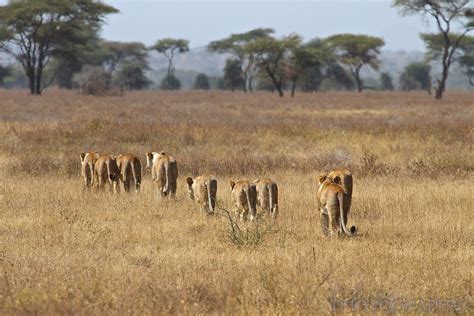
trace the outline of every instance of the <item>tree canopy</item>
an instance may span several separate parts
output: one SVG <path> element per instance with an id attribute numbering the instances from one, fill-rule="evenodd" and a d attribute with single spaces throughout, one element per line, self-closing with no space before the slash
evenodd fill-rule
<path id="1" fill-rule="evenodd" d="M 203 73 L 199 73 L 196 77 L 193 85 L 193 89 L 208 90 L 210 89 L 210 84 L 209 79 L 207 75 Z"/>
<path id="2" fill-rule="evenodd" d="M 411 63 L 405 67 L 399 79 L 400 84 L 400 88 L 404 91 L 419 90 L 424 90 L 431 94 L 431 76 L 430 74 L 431 70 L 431 66 L 425 63 Z"/>
<path id="3" fill-rule="evenodd" d="M 41 1 L 31 0 L 20 0 L 18 1 L 11 1 L 0 7 L 0 50 L 14 57 L 22 66 L 29 81 L 30 93 L 35 94 L 41 94 L 43 87 L 43 70 L 54 55 L 67 50 L 73 45 L 87 42 L 90 31 L 99 29 L 103 22 L 106 15 L 117 12 L 115 8 L 98 1 L 88 0 L 45 0 Z"/>
<path id="4" fill-rule="evenodd" d="M 243 82 L 242 89 L 245 91 L 253 91 L 252 82 L 257 70 L 255 66 L 255 56 L 252 51 L 247 50 L 245 46 L 259 39 L 268 38 L 275 32 L 272 28 L 257 28 L 244 33 L 232 34 L 228 37 L 221 40 L 213 41 L 208 46 L 208 50 L 219 53 L 227 53 L 232 55 L 235 59 L 239 61 L 242 74 Z"/>
<path id="5" fill-rule="evenodd" d="M 358 91 L 361 92 L 364 88 L 363 82 L 360 76 L 360 72 L 363 66 L 367 65 L 376 70 L 378 70 L 380 62 L 378 58 L 381 49 L 385 44 L 384 39 L 366 35 L 350 34 L 339 34 L 328 37 L 326 40 L 329 46 L 332 47 L 334 53 L 342 64 L 347 65 L 350 69 L 353 75 L 357 85 Z"/>
<path id="6" fill-rule="evenodd" d="M 174 77 L 173 60 L 176 54 L 181 53 L 185 53 L 189 51 L 189 41 L 185 39 L 165 38 L 157 41 L 152 47 L 152 49 L 164 55 L 168 60 L 168 77 Z"/>
<path id="7" fill-rule="evenodd" d="M 421 34 L 421 38 L 424 40 L 428 50 L 429 58 L 437 57 L 441 62 L 442 68 L 442 72 L 437 79 L 436 93 L 435 98 L 441 99 L 446 89 L 446 84 L 449 74 L 449 70 L 454 60 L 456 53 L 467 33 L 471 31 L 474 26 L 472 22 L 472 1 L 466 0 L 394 0 L 393 5 L 399 9 L 402 14 L 407 15 L 420 14 L 435 21 L 439 33 L 431 34 Z M 456 25 L 462 31 L 458 32 L 453 31 Z"/>
<path id="8" fill-rule="evenodd" d="M 284 82 L 286 78 L 289 65 L 287 59 L 286 59 L 291 52 L 293 50 L 300 45 L 302 40 L 300 36 L 295 34 L 292 34 L 281 39 L 277 39 L 272 37 L 268 37 L 260 38 L 245 45 L 245 51 L 255 57 L 256 63 L 257 66 L 263 69 L 271 80 L 279 94 L 280 98 L 284 96 L 283 88 Z"/>

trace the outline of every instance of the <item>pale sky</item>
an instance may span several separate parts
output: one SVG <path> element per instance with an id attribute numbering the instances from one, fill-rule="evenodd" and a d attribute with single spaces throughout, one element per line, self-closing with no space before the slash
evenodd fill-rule
<path id="1" fill-rule="evenodd" d="M 309 0 L 283 1 L 261 0 L 257 1 L 247 0 L 227 0 L 213 1 L 191 0 L 103 0 L 107 3 L 119 9 L 121 13 L 110 16 L 102 34 L 107 40 L 130 41 L 139 41 L 149 45 L 164 37 L 177 37 L 189 39 L 191 47 L 201 47 L 213 40 L 224 38 L 230 34 L 244 32 L 257 27 L 273 27 L 279 37 L 293 32 L 300 34 L 307 40 L 317 37 L 324 37 L 338 33 L 361 33 L 383 37 L 386 42 L 385 50 L 425 50 L 418 33 L 428 31 L 433 27 L 424 22 L 421 16 L 404 17 L 399 15 L 396 9 L 391 7 L 392 0 Z M 0 4 L 5 4 L 7 0 L 0 0 Z"/>
<path id="2" fill-rule="evenodd" d="M 369 34 L 383 37 L 386 42 L 385 49 L 396 50 L 425 50 L 418 33 L 430 30 L 430 26 L 419 16 L 404 17 L 399 15 L 396 9 L 391 6 L 391 0 L 341 0 L 273 1 L 267 0 L 253 1 L 249 0 L 239 1 L 222 0 L 218 1 L 180 0 L 171 1 L 155 0 L 107 0 L 106 2 L 120 10 L 121 12 L 108 18 L 108 24 L 104 27 L 103 36 L 109 40 L 132 41 L 141 41 L 148 45 L 163 37 L 177 37 L 189 39 L 191 48 L 203 46 L 213 40 L 224 38 L 230 34 L 244 32 L 257 27 L 273 27 L 279 36 L 295 32 L 302 35 L 306 40 L 344 32 Z"/>

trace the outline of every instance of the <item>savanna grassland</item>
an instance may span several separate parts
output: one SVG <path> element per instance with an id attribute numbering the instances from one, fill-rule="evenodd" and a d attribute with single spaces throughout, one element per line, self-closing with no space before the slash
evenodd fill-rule
<path id="1" fill-rule="evenodd" d="M 40 97 L 33 97 L 22 91 L 0 91 L 0 314 L 109 314 L 231 313 L 242 314 L 315 314 L 352 311 L 429 312 L 473 314 L 474 178 L 474 94 L 465 92 L 451 92 L 440 102 L 423 93 L 349 93 L 337 92 L 299 95 L 283 99 L 269 93 L 183 92 L 176 93 L 154 92 L 129 93 L 122 97 L 87 97 L 76 93 L 50 90 Z M 175 200 L 160 200 L 154 194 L 149 171 L 145 171 L 141 194 L 113 194 L 82 191 L 79 153 L 88 149 L 113 154 L 132 152 L 138 154 L 145 165 L 145 152 L 163 150 L 175 156 L 179 166 L 178 193 Z M 354 193 L 349 225 L 357 225 L 359 233 L 355 238 L 326 238 L 321 232 L 315 197 L 317 188 L 314 177 L 337 166 L 349 166 L 354 172 Z M 269 176 L 278 182 L 280 191 L 279 216 L 275 222 L 263 215 L 254 223 L 237 223 L 233 230 L 224 210 L 231 210 L 228 179 L 251 179 Z M 184 178 L 206 172 L 214 173 L 218 179 L 218 215 L 206 217 L 187 196 Z"/>

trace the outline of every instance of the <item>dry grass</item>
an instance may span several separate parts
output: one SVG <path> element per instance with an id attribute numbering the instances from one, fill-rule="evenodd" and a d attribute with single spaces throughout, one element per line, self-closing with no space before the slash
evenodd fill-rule
<path id="1" fill-rule="evenodd" d="M 152 92 L 130 93 L 124 97 L 89 97 L 61 91 L 51 91 L 40 97 L 30 97 L 24 92 L 1 91 L 0 111 L 0 313 L 81 314 L 131 313 L 137 314 L 186 313 L 289 313 L 308 314 L 358 310 L 473 313 L 472 283 L 474 231 L 472 216 L 474 208 L 474 109 L 473 94 L 452 92 L 442 102 L 434 102 L 423 94 L 385 93 L 328 93 L 300 95 L 282 100 L 270 94 L 243 95 L 239 93 L 209 92 L 164 93 Z M 145 173 L 142 194 L 112 196 L 81 191 L 79 152 L 89 149 L 112 153 L 133 152 L 141 155 L 150 149 L 170 152 L 178 159 L 180 173 L 178 193 L 176 201 L 159 201 L 153 193 L 149 174 Z M 219 179 L 218 205 L 225 210 L 230 208 L 227 179 L 270 176 L 280 184 L 280 216 L 275 223 L 264 217 L 256 223 L 238 223 L 242 232 L 236 242 L 224 211 L 215 216 L 204 216 L 186 196 L 183 178 L 206 171 L 214 172 Z M 358 225 L 360 234 L 354 238 L 325 238 L 320 231 L 318 214 L 315 210 L 315 185 L 311 178 L 330 168 L 341 165 L 350 166 L 356 175 L 350 223 Z"/>

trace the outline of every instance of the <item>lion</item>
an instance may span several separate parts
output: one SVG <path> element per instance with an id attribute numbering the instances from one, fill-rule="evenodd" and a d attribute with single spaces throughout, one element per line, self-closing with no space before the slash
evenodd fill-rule
<path id="1" fill-rule="evenodd" d="M 323 231 L 327 236 L 328 230 L 330 235 L 333 235 L 336 230 L 339 233 L 343 233 L 350 237 L 355 235 L 356 229 L 353 225 L 349 231 L 346 226 L 344 218 L 346 218 L 345 213 L 344 196 L 345 192 L 341 184 L 341 179 L 337 176 L 333 179 L 325 175 L 318 176 L 319 187 L 317 193 L 317 200 L 323 226 Z M 324 225 L 324 220 L 328 220 L 328 225 Z"/>
<path id="2" fill-rule="evenodd" d="M 268 178 L 263 178 L 255 180 L 253 183 L 256 185 L 257 195 L 257 205 L 261 208 L 265 210 L 275 219 L 278 214 L 278 187 L 275 181 Z"/>
<path id="3" fill-rule="evenodd" d="M 99 190 L 103 190 L 107 182 L 109 185 L 109 190 L 114 193 L 119 193 L 120 189 L 119 187 L 120 171 L 117 165 L 116 158 L 110 155 L 105 154 L 101 154 L 98 158 L 95 163 L 95 176 L 97 179 L 97 187 Z"/>
<path id="4" fill-rule="evenodd" d="M 147 168 L 151 168 L 152 176 L 152 180 L 158 184 L 158 189 L 160 196 L 164 197 L 165 196 L 174 197 L 176 193 L 177 185 L 178 170 L 176 161 L 173 157 L 168 155 L 164 151 L 160 152 L 146 152 L 147 162 Z"/>
<path id="5" fill-rule="evenodd" d="M 234 205 L 234 210 L 238 213 L 241 220 L 244 220 L 248 218 L 253 221 L 256 217 L 256 210 L 257 190 L 255 184 L 245 180 L 242 180 L 235 182 L 231 179 L 229 182 L 231 189 L 231 195 L 232 201 Z"/>
<path id="6" fill-rule="evenodd" d="M 344 191 L 344 222 L 347 226 L 348 217 L 351 206 L 352 195 L 353 187 L 353 179 L 352 174 L 350 170 L 346 168 L 339 168 L 331 171 L 327 174 L 328 178 L 333 180 L 338 176 L 341 181 L 340 185 L 341 185 Z"/>
<path id="7" fill-rule="evenodd" d="M 88 152 L 86 153 L 82 152 L 80 153 L 81 163 L 81 174 L 84 180 L 84 189 L 89 189 L 93 186 L 94 178 L 94 173 L 95 163 L 100 155 L 98 152 Z"/>
<path id="8" fill-rule="evenodd" d="M 216 198 L 217 190 L 217 181 L 215 177 L 210 175 L 203 175 L 195 178 L 188 177 L 187 179 L 189 198 L 196 201 L 200 206 L 201 212 L 203 208 L 210 214 L 213 214 L 215 211 Z"/>
<path id="9" fill-rule="evenodd" d="M 139 159 L 136 155 L 130 153 L 122 154 L 118 155 L 116 159 L 117 165 L 120 171 L 120 179 L 123 184 L 124 190 L 126 192 L 130 192 L 131 181 L 132 183 L 132 180 L 137 194 L 140 190 L 141 180 L 141 163 Z"/>

